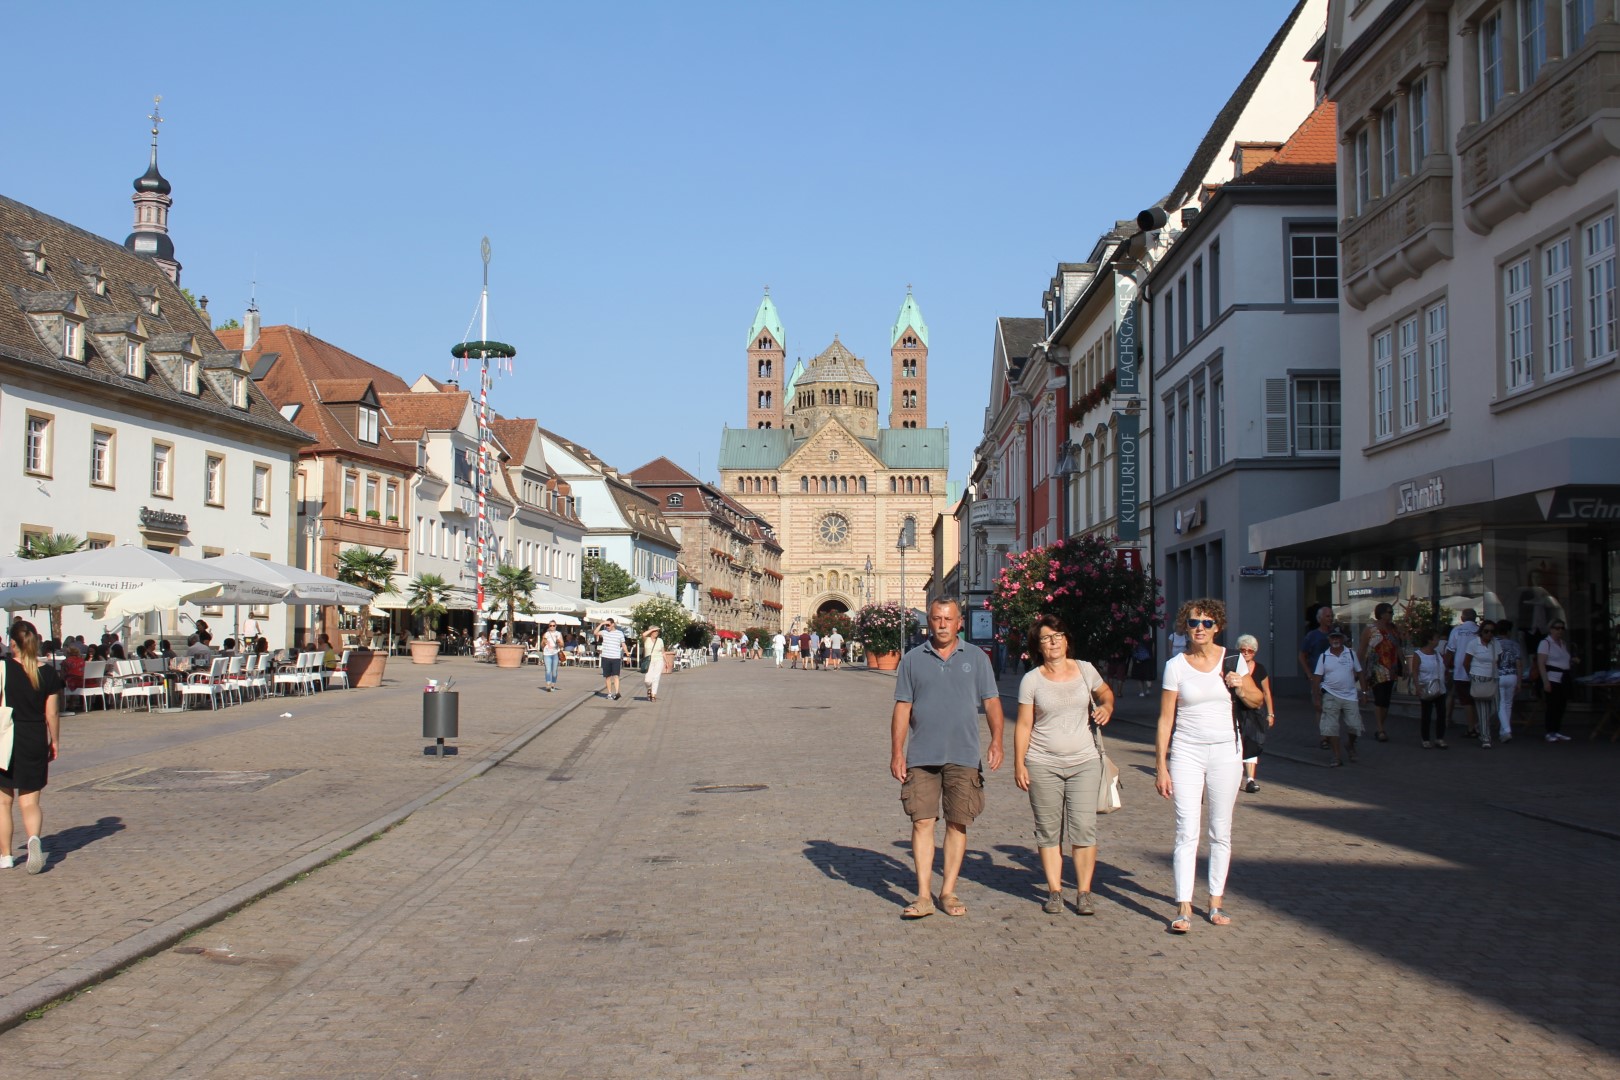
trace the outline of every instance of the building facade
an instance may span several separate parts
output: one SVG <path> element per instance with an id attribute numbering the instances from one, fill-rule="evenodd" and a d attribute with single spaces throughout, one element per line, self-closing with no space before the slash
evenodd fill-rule
<path id="1" fill-rule="evenodd" d="M 782 414 L 755 418 L 750 427 L 724 430 L 719 460 L 721 488 L 730 497 L 775 526 L 782 551 L 784 626 L 791 630 L 821 610 L 853 611 L 868 602 L 895 601 L 917 609 L 925 603 L 925 583 L 933 563 L 933 523 L 947 503 L 948 429 L 927 426 L 928 329 L 914 298 L 909 292 L 889 333 L 891 385 L 885 424 L 879 384 L 863 361 L 837 340 L 780 385 Z M 761 358 L 769 353 L 779 379 L 786 353 L 785 330 L 768 295 L 762 302 L 748 336 L 745 360 L 750 402 L 760 402 L 757 394 L 779 388 L 756 386 Z"/>
<path id="2" fill-rule="evenodd" d="M 1593 669 L 1614 666 L 1620 598 L 1620 445 L 1612 424 L 1620 356 L 1616 325 L 1616 222 L 1620 209 L 1620 140 L 1613 135 L 1612 84 L 1620 53 L 1614 0 L 1420 3 L 1332 1 L 1321 55 L 1323 91 L 1338 103 L 1343 429 L 1339 499 L 1330 515 L 1295 513 L 1254 525 L 1250 543 L 1274 567 L 1298 568 L 1312 587 L 1352 602 L 1346 614 L 1359 623 L 1381 594 L 1511 619 L 1532 648 L 1552 620 L 1566 618 L 1574 648 Z"/>

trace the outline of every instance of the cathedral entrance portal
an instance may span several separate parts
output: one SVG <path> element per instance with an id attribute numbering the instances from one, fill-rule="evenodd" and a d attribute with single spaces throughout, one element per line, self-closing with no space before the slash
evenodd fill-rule
<path id="1" fill-rule="evenodd" d="M 845 601 L 836 597 L 825 600 L 817 607 L 817 614 L 828 613 L 848 614 L 850 609 Z"/>

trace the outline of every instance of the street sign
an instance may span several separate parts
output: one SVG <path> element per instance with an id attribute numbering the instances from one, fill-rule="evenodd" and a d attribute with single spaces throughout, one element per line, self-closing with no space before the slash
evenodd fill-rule
<path id="1" fill-rule="evenodd" d="M 1263 579 L 1271 576 L 1271 571 L 1261 566 L 1244 566 L 1239 568 L 1239 578 L 1246 578 Z"/>

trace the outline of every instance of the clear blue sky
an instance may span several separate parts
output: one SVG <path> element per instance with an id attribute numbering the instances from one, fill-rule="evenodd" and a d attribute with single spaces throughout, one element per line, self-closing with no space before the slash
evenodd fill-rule
<path id="1" fill-rule="evenodd" d="M 888 330 L 911 283 L 931 332 L 930 423 L 952 428 L 952 479 L 961 481 L 981 430 L 995 317 L 1033 316 L 1057 261 L 1084 259 L 1099 234 L 1168 191 L 1219 108 L 1291 8 L 1292 0 L 1023 3 L 916 2 L 535 4 L 294 2 L 249 6 L 217 3 L 9 5 L 3 20 L 10 41 L 37 43 L 36 59 L 10 87 L 4 194 L 120 242 L 131 229 L 131 181 L 145 170 L 152 94 L 163 94 L 160 167 L 175 189 L 171 228 L 186 287 L 208 296 L 216 322 L 244 312 L 253 280 L 265 324 L 292 323 L 404 376 L 450 374 L 449 347 L 466 336 L 480 288 L 479 238 L 493 241 L 491 337 L 517 345 L 516 375 L 496 381 L 492 402 L 507 416 L 533 416 L 628 470 L 661 453 L 712 479 L 722 424 L 744 424 L 744 342 L 763 285 L 769 285 L 787 330 L 789 358 L 815 356 L 838 334 L 888 388 Z"/>

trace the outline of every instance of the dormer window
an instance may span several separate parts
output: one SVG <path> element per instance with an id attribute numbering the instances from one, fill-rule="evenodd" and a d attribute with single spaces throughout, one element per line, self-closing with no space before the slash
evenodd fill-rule
<path id="1" fill-rule="evenodd" d="M 671 493 L 667 499 L 667 504 L 671 507 L 679 507 L 683 506 L 684 500 L 684 496 L 679 493 Z"/>
<path id="2" fill-rule="evenodd" d="M 126 375 L 139 379 L 144 379 L 146 374 L 145 355 L 145 348 L 144 343 L 134 339 L 126 339 Z"/>
<path id="3" fill-rule="evenodd" d="M 358 409 L 357 437 L 359 441 L 371 444 L 377 444 L 379 437 L 379 411 L 375 408 L 362 405 Z"/>
<path id="4" fill-rule="evenodd" d="M 24 262 L 27 269 L 34 273 L 43 275 L 49 270 L 42 245 L 24 249 Z"/>
<path id="5" fill-rule="evenodd" d="M 245 410 L 248 406 L 247 377 L 238 371 L 232 375 L 232 403 L 237 408 Z"/>
<path id="6" fill-rule="evenodd" d="M 160 299 L 154 294 L 141 296 L 140 301 L 143 311 L 147 314 L 155 316 L 160 316 Z"/>
<path id="7" fill-rule="evenodd" d="M 68 359 L 79 361 L 83 359 L 83 332 L 82 327 L 77 321 L 64 317 L 62 321 L 62 355 Z"/>
<path id="8" fill-rule="evenodd" d="M 86 285 L 92 293 L 98 296 L 105 297 L 107 293 L 106 281 L 99 267 L 86 267 L 82 275 Z"/>
<path id="9" fill-rule="evenodd" d="M 186 356 L 181 362 L 181 378 L 183 392 L 189 395 L 196 396 L 200 394 L 200 363 L 195 359 Z"/>

